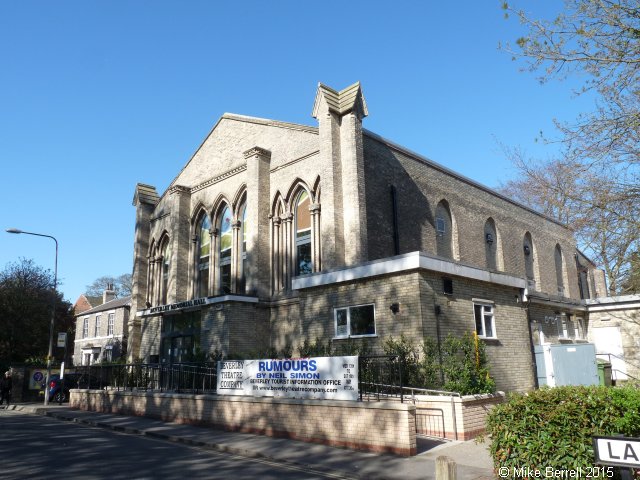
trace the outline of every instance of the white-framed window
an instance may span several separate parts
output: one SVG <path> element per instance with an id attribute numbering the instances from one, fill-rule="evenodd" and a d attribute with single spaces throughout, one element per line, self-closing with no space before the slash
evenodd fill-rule
<path id="1" fill-rule="evenodd" d="M 86 338 L 88 337 L 89 329 L 89 317 L 84 317 L 83 322 L 82 338 Z"/>
<path id="2" fill-rule="evenodd" d="M 496 338 L 494 315 L 494 305 L 491 303 L 486 303 L 474 302 L 474 315 L 476 327 L 476 332 L 480 338 Z"/>
<path id="3" fill-rule="evenodd" d="M 344 307 L 334 309 L 335 335 L 336 338 L 362 337 L 367 336 L 376 336 L 375 315 L 375 307 L 372 303 L 366 305 L 360 305 Z"/>
<path id="4" fill-rule="evenodd" d="M 113 336 L 114 334 L 115 313 L 109 313 L 108 315 L 107 336 Z"/>
<path id="5" fill-rule="evenodd" d="M 95 322 L 94 333 L 94 337 L 96 337 L 100 336 L 101 322 L 101 317 L 100 315 L 96 315 Z"/>
<path id="6" fill-rule="evenodd" d="M 112 346 L 106 346 L 103 352 L 103 361 L 106 362 L 112 362 L 113 360 L 113 353 Z"/>

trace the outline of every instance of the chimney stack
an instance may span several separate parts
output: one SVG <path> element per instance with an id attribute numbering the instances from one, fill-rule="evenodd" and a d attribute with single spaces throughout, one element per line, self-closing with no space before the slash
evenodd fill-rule
<path id="1" fill-rule="evenodd" d="M 106 289 L 103 293 L 103 304 L 104 304 L 116 298 L 116 292 L 115 292 L 113 284 L 108 284 Z"/>

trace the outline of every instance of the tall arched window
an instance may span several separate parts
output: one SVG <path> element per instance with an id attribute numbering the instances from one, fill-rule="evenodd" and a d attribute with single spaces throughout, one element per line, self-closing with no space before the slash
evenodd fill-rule
<path id="1" fill-rule="evenodd" d="M 311 232 L 310 199 L 308 193 L 303 190 L 299 195 L 296 203 L 295 216 L 295 243 L 296 247 L 295 266 L 295 271 L 296 275 L 310 274 L 313 270 L 312 261 L 311 238 Z"/>
<path id="2" fill-rule="evenodd" d="M 439 202 L 436 208 L 435 226 L 436 228 L 436 254 L 439 256 L 449 258 L 453 258 L 453 230 L 452 218 L 448 203 L 444 200 Z"/>
<path id="3" fill-rule="evenodd" d="M 497 232 L 494 220 L 490 218 L 485 222 L 484 231 L 484 239 L 486 263 L 486 267 L 491 270 L 498 270 L 498 245 Z"/>
<path id="4" fill-rule="evenodd" d="M 523 250 L 525 269 L 525 274 L 527 279 L 528 287 L 533 290 L 537 290 L 534 268 L 534 253 L 532 237 L 530 233 L 526 232 L 524 236 L 523 243 Z"/>
<path id="5" fill-rule="evenodd" d="M 201 297 L 205 297 L 209 295 L 209 279 L 210 261 L 211 239 L 210 233 L 211 225 L 208 215 L 204 214 L 198 224 L 197 235 L 198 235 L 197 260 L 197 296 Z"/>
<path id="6" fill-rule="evenodd" d="M 167 304 L 168 296 L 169 280 L 171 260 L 171 245 L 169 239 L 165 239 L 161 252 L 161 291 L 160 300 L 161 304 Z"/>
<path id="7" fill-rule="evenodd" d="M 558 243 L 555 248 L 554 256 L 556 273 L 557 291 L 558 295 L 564 296 L 564 265 L 562 252 L 561 248 Z"/>
<path id="8" fill-rule="evenodd" d="M 221 213 L 219 223 L 219 249 L 218 253 L 219 257 L 219 288 L 221 294 L 227 294 L 231 292 L 231 272 L 233 235 L 232 230 L 232 215 L 229 207 L 224 207 Z"/>
<path id="9" fill-rule="evenodd" d="M 246 220 L 247 216 L 247 210 L 246 205 L 243 205 L 241 209 L 241 225 L 240 236 L 241 234 L 240 243 L 241 251 L 240 270 L 239 279 L 240 277 L 239 286 L 239 293 L 246 293 L 247 265 L 247 240 L 248 228 Z"/>

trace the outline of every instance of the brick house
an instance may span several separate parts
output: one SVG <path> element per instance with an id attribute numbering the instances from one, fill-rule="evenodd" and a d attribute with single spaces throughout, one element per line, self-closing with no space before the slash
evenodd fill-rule
<path id="1" fill-rule="evenodd" d="M 127 340 L 127 329 L 131 304 L 131 297 L 116 298 L 115 291 L 108 289 L 103 292 L 102 302 L 98 306 L 85 310 L 75 311 L 76 323 L 73 357 L 73 365 L 90 365 L 95 363 L 115 361 L 125 355 Z"/>
<path id="2" fill-rule="evenodd" d="M 297 351 L 304 341 L 325 340 L 337 344 L 356 337 L 379 352 L 386 337 L 405 335 L 419 342 L 428 336 L 440 342 L 447 334 L 476 331 L 486 344 L 492 373 L 500 390 L 526 390 L 534 387 L 533 342 L 586 339 L 587 315 L 585 300 L 604 292 L 604 275 L 579 252 L 570 229 L 422 156 L 362 128 L 368 110 L 359 82 L 339 92 L 319 84 L 313 108 L 315 127 L 225 113 L 161 196 L 152 185 L 137 184 L 133 202 L 136 209 L 132 309 L 128 324 L 129 355 L 147 361 L 184 361 L 197 351 L 254 354 L 273 348 Z"/>

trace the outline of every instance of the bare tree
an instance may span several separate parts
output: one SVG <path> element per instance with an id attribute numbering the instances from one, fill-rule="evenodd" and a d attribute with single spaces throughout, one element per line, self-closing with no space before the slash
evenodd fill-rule
<path id="1" fill-rule="evenodd" d="M 565 8 L 553 19 L 536 19 L 523 10 L 512 8 L 506 1 L 503 5 L 509 15 L 517 17 L 527 30 L 528 34 L 516 40 L 516 48 L 508 44 L 504 47 L 516 59 L 524 59 L 529 70 L 543 73 L 539 77 L 542 82 L 569 77 L 573 79 L 585 78 L 581 88 L 575 93 L 580 94 L 589 91 L 596 93 L 596 104 L 594 110 L 583 114 L 570 124 L 557 123 L 564 143 L 567 158 L 585 165 L 618 163 L 629 183 L 619 183 L 619 191 L 640 199 L 640 189 L 638 185 L 640 161 L 640 65 L 640 7 L 637 0 L 565 0 Z"/>
<path id="2" fill-rule="evenodd" d="M 526 35 L 503 47 L 515 58 L 523 60 L 529 71 L 540 73 L 539 79 L 543 82 L 570 77 L 574 80 L 583 80 L 575 94 L 593 93 L 596 99 L 593 110 L 582 114 L 572 123 L 556 123 L 560 133 L 561 157 L 546 164 L 527 165 L 519 152 L 512 150 L 509 154 L 524 177 L 504 186 L 506 192 L 573 227 L 581 245 L 606 270 L 611 294 L 626 290 L 634 271 L 633 255 L 638 253 L 640 186 L 640 49 L 640 6 L 636 0 L 565 0 L 563 9 L 555 18 L 542 19 L 507 3 L 503 4 L 507 17 L 517 18 L 526 29 Z"/>
<path id="3" fill-rule="evenodd" d="M 131 295 L 132 285 L 132 278 L 131 274 L 123 274 L 117 277 L 111 276 L 104 276 L 100 277 L 90 284 L 86 286 L 86 294 L 92 296 L 101 296 L 105 290 L 112 286 L 115 292 L 117 297 L 122 297 Z"/>
<path id="4" fill-rule="evenodd" d="M 631 271 L 631 259 L 639 247 L 639 232 L 637 219 L 640 215 L 640 205 L 632 198 L 627 198 L 617 190 L 618 178 L 605 168 L 595 170 L 593 166 L 589 168 L 566 159 L 537 162 L 526 157 L 521 150 L 504 148 L 505 152 L 520 173 L 519 179 L 509 181 L 500 188 L 503 193 L 565 224 L 574 230 L 580 248 L 595 262 L 605 269 L 610 294 L 620 293 Z"/>

